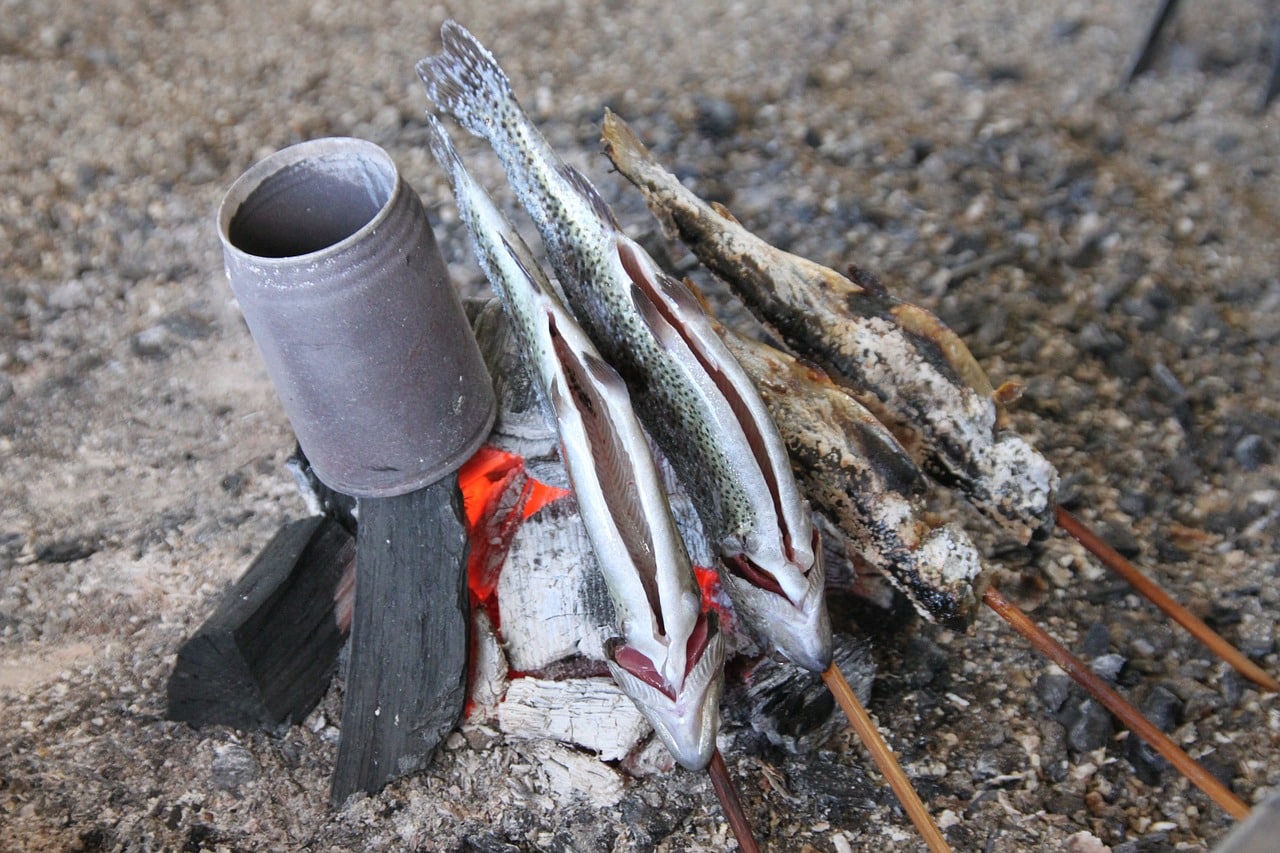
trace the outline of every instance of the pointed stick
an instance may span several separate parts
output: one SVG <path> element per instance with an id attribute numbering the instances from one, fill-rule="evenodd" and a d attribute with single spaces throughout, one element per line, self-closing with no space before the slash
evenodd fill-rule
<path id="1" fill-rule="evenodd" d="M 1225 639 L 1168 594 L 1155 582 L 1146 576 L 1112 547 L 1094 533 L 1078 518 L 1061 506 L 1055 506 L 1057 522 L 1062 528 L 1105 565 L 1120 576 L 1173 620 L 1182 626 L 1214 653 L 1232 666 L 1244 676 L 1268 691 L 1275 692 L 1280 691 L 1280 682 L 1265 672 Z"/>
<path id="2" fill-rule="evenodd" d="M 759 853 L 759 849 L 722 755 L 718 747 L 713 750 L 710 764 L 707 769 L 714 789 L 726 818 L 743 853 Z"/>
<path id="3" fill-rule="evenodd" d="M 865 746 L 930 849 L 935 853 L 949 853 L 950 848 L 894 755 L 882 738 L 867 712 L 837 666 L 833 663 L 821 674 L 829 689 L 848 717 L 852 726 Z"/>
<path id="4" fill-rule="evenodd" d="M 1171 18 L 1176 8 L 1176 0 L 1161 0 L 1160 5 L 1136 53 L 1132 59 L 1122 82 L 1122 88 L 1127 87 L 1138 76 L 1150 68 L 1154 60 L 1158 38 Z"/>
<path id="5" fill-rule="evenodd" d="M 1121 696 L 1064 647 L 1049 635 L 991 585 L 987 587 L 983 597 L 986 603 L 1039 651 L 1063 669 L 1092 696 L 1100 702 L 1126 726 L 1165 758 L 1181 773 L 1234 818 L 1239 819 L 1249 814 L 1249 807 Z"/>

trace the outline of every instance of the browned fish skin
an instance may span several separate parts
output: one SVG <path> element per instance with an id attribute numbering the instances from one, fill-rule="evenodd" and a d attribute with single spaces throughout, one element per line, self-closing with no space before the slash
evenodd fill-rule
<path id="1" fill-rule="evenodd" d="M 1052 521 L 1050 495 L 1058 477 L 1048 462 L 1017 436 L 997 433 L 1000 414 L 991 384 L 962 341 L 930 312 L 893 298 L 869 275 L 852 279 L 820 265 L 772 247 L 745 229 L 723 210 L 705 203 L 656 162 L 623 121 L 611 112 L 605 112 L 604 149 L 621 173 L 641 190 L 654 213 L 790 347 L 823 368 L 888 427 L 926 473 L 947 485 L 960 488 L 976 507 L 1022 541 L 1046 536 Z"/>
<path id="2" fill-rule="evenodd" d="M 754 381 L 785 440 L 797 480 L 813 506 L 848 536 L 861 558 L 884 571 L 894 585 L 929 619 L 962 631 L 970 622 L 979 602 L 973 585 L 983 571 L 978 554 L 964 532 L 953 525 L 932 529 L 920 519 L 921 499 L 928 487 L 924 476 L 888 430 L 846 391 L 833 383 L 825 374 L 774 348 L 724 330 L 721 334 L 730 350 Z"/>

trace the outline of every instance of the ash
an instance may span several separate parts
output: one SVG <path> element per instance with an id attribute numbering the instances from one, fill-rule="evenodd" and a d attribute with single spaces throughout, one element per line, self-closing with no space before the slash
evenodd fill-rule
<path id="1" fill-rule="evenodd" d="M 430 770 L 331 812 L 326 802 L 340 716 L 340 682 L 305 721 L 273 733 L 197 730 L 163 721 L 164 687 L 175 651 L 282 521 L 305 513 L 283 464 L 292 445 L 286 421 L 224 281 L 212 210 L 235 176 L 266 153 L 309 137 L 352 134 L 384 145 L 427 202 L 457 285 L 471 296 L 483 291 L 468 245 L 417 128 L 426 105 L 412 63 L 434 50 L 445 9 L 411 2 L 104 3 L 7 5 L 0 28 L 4 152 L 0 194 L 0 850 L 710 850 L 732 845 L 706 780 L 677 772 L 621 778 L 616 802 L 564 785 L 577 760 L 477 725 L 455 734 Z M 494 49 L 552 144 L 595 181 L 629 230 L 648 245 L 664 245 L 639 196 L 608 170 L 596 138 L 604 105 L 611 106 L 702 195 L 719 200 L 770 242 L 838 269 L 853 261 L 955 327 L 995 380 L 1027 382 L 1013 422 L 1062 471 L 1068 505 L 1097 518 L 1151 573 L 1275 673 L 1280 419 L 1280 119 L 1251 110 L 1265 73 L 1266 3 L 1186 4 L 1163 58 L 1125 94 L 1114 90 L 1152 11 L 1141 4 L 993 2 L 809 3 L 608 4 L 460 3 L 447 9 Z M 1126 735 L 1064 726 L 1052 670 L 986 615 L 968 637 L 874 612 L 864 620 L 879 671 L 869 705 L 955 847 L 966 851 L 1202 849 L 1226 833 L 1230 821 L 1187 784 L 1133 751 Z M 968 510 L 940 499 L 936 512 L 964 523 L 1035 616 L 1073 649 L 1121 656 L 1120 688 L 1159 713 L 1187 748 L 1254 802 L 1280 784 L 1280 712 L 1058 535 L 1036 552 L 1008 545 Z M 910 849 L 915 834 L 846 733 L 801 757 L 741 733 L 726 755 L 760 838 L 773 850 Z M 665 248 L 669 263 L 696 278 L 724 317 L 742 316 L 677 247 Z M 464 138 L 479 180 L 499 188 L 496 165 Z"/>

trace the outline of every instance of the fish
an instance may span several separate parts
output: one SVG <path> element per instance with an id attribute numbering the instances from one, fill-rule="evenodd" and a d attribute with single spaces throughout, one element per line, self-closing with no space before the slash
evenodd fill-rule
<path id="1" fill-rule="evenodd" d="M 795 476 L 812 506 L 840 530 L 861 560 L 880 571 L 929 620 L 960 631 L 971 625 L 978 606 L 984 569 L 979 552 L 963 529 L 955 523 L 933 526 L 924 520 L 923 499 L 929 488 L 925 476 L 885 426 L 820 369 L 774 347 L 723 327 L 718 329 L 727 346 L 754 381 L 786 443 Z"/>
<path id="2" fill-rule="evenodd" d="M 527 245 L 469 173 L 439 119 L 428 114 L 425 133 L 430 150 L 447 175 L 461 218 L 470 234 L 475 256 L 504 308 L 549 420 L 556 425 L 563 461 L 600 570 L 612 597 L 619 635 L 605 644 L 606 662 L 616 682 L 644 714 L 677 762 L 689 770 L 702 770 L 710 764 L 718 730 L 725 646 L 715 610 L 704 610 L 689 556 L 671 513 L 663 483 L 623 380 L 604 360 L 561 301 Z"/>
<path id="3" fill-rule="evenodd" d="M 417 70 L 434 104 L 473 134 L 486 140 L 500 159 L 515 195 L 536 225 L 568 305 L 605 360 L 624 378 L 639 416 L 688 489 L 707 534 L 718 547 L 720 579 L 742 621 L 755 627 L 779 653 L 805 668 L 823 672 L 831 663 L 832 643 L 817 530 L 794 479 L 782 440 L 753 384 L 717 336 L 697 300 L 683 284 L 667 275 L 618 225 L 609 208 L 586 177 L 558 157 L 522 109 L 507 78 L 490 52 L 459 24 L 450 20 L 442 28 L 442 52 L 418 62 Z"/>
<path id="4" fill-rule="evenodd" d="M 1055 467 L 1023 438 L 1007 430 L 1005 406 L 1021 392 L 1016 382 L 994 387 L 963 341 L 930 311 L 893 297 L 876 277 L 852 267 L 849 276 L 774 247 L 747 230 L 723 206 L 703 201 L 658 163 L 626 123 L 607 109 L 603 125 L 604 151 L 622 175 L 642 192 L 652 212 L 713 272 L 722 279 L 758 319 L 791 350 L 819 366 L 887 426 L 920 467 L 942 484 L 959 489 L 974 507 L 1023 544 L 1048 537 L 1053 525 L 1052 495 L 1059 481 Z"/>

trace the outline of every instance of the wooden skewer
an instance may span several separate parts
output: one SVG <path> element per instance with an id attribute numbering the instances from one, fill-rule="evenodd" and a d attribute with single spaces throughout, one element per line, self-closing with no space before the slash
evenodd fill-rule
<path id="1" fill-rule="evenodd" d="M 1056 518 L 1059 525 L 1105 565 L 1120 576 L 1173 620 L 1182 626 L 1213 652 L 1243 675 L 1266 690 L 1273 692 L 1280 692 L 1280 682 L 1264 671 L 1230 643 L 1168 594 L 1155 582 L 1146 576 L 1129 561 L 1094 533 L 1075 516 L 1060 505 L 1055 507 Z"/>
<path id="2" fill-rule="evenodd" d="M 1249 807 L 1106 683 L 1089 669 L 1087 665 L 1049 635 L 991 585 L 983 594 L 984 602 L 1003 618 L 1035 648 L 1058 665 L 1133 732 L 1153 748 L 1210 798 L 1236 819 L 1241 819 L 1249 813 Z"/>
<path id="3" fill-rule="evenodd" d="M 867 712 L 837 666 L 833 662 L 822 674 L 824 681 L 848 717 L 852 726 L 865 746 L 931 851 L 935 853 L 948 853 L 951 849 L 892 752 L 884 741 Z"/>
<path id="4" fill-rule="evenodd" d="M 759 847 L 756 841 L 720 751 L 716 748 L 707 769 L 715 792 L 721 804 L 722 809 L 743 853 L 759 853 Z"/>

